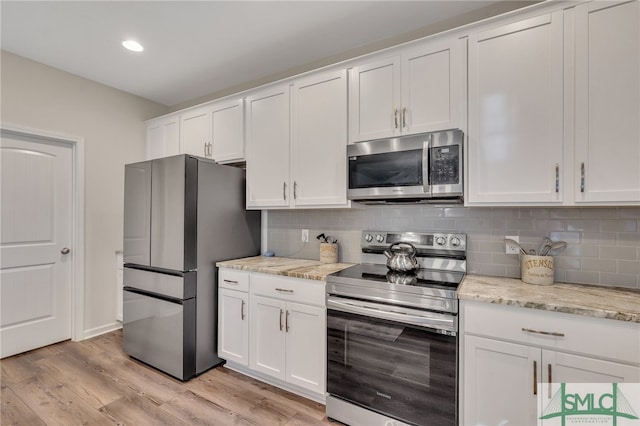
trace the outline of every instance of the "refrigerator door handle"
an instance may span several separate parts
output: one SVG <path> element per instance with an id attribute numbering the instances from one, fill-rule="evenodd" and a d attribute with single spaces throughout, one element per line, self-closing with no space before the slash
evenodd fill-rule
<path id="1" fill-rule="evenodd" d="M 168 302 L 183 305 L 184 300 L 156 293 L 146 291 L 135 288 L 134 287 L 124 286 L 122 290 L 142 295 L 166 301 Z"/>

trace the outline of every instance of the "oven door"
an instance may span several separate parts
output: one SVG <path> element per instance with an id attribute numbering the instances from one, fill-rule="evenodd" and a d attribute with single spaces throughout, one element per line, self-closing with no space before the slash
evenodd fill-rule
<path id="1" fill-rule="evenodd" d="M 334 303 L 329 302 L 327 313 L 327 390 L 330 395 L 403 422 L 420 425 L 457 425 L 457 337 L 450 334 L 442 334 L 433 329 L 392 320 L 372 317 L 369 308 L 361 314 L 355 313 L 353 307 L 347 313 Z"/>

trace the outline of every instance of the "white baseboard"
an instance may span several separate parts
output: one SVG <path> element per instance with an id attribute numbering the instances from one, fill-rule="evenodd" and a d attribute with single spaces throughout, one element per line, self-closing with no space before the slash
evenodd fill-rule
<path id="1" fill-rule="evenodd" d="M 78 340 L 83 340 L 91 338 L 117 330 L 122 328 L 122 323 L 119 321 L 115 321 L 112 323 L 108 324 L 98 327 L 90 329 L 84 331 L 82 339 Z"/>

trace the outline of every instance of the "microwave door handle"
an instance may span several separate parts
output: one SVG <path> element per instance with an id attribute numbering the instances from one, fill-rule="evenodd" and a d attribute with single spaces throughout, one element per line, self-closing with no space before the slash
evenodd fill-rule
<path id="1" fill-rule="evenodd" d="M 432 146 L 433 134 L 429 134 L 427 140 L 423 142 L 423 187 L 424 193 L 432 197 L 432 188 L 430 182 L 430 150 Z"/>

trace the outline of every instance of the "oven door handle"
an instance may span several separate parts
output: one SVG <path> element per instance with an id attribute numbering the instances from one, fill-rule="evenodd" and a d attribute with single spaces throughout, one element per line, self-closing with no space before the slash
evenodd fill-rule
<path id="1" fill-rule="evenodd" d="M 371 317 L 395 321 L 402 323 L 410 324 L 432 329 L 439 333 L 453 336 L 457 335 L 457 319 L 454 315 L 424 312 L 424 313 L 400 307 L 390 307 L 383 305 L 357 301 L 348 299 L 337 298 L 333 296 L 328 296 L 327 301 L 327 309 L 331 309 L 342 312 L 358 314 Z"/>

